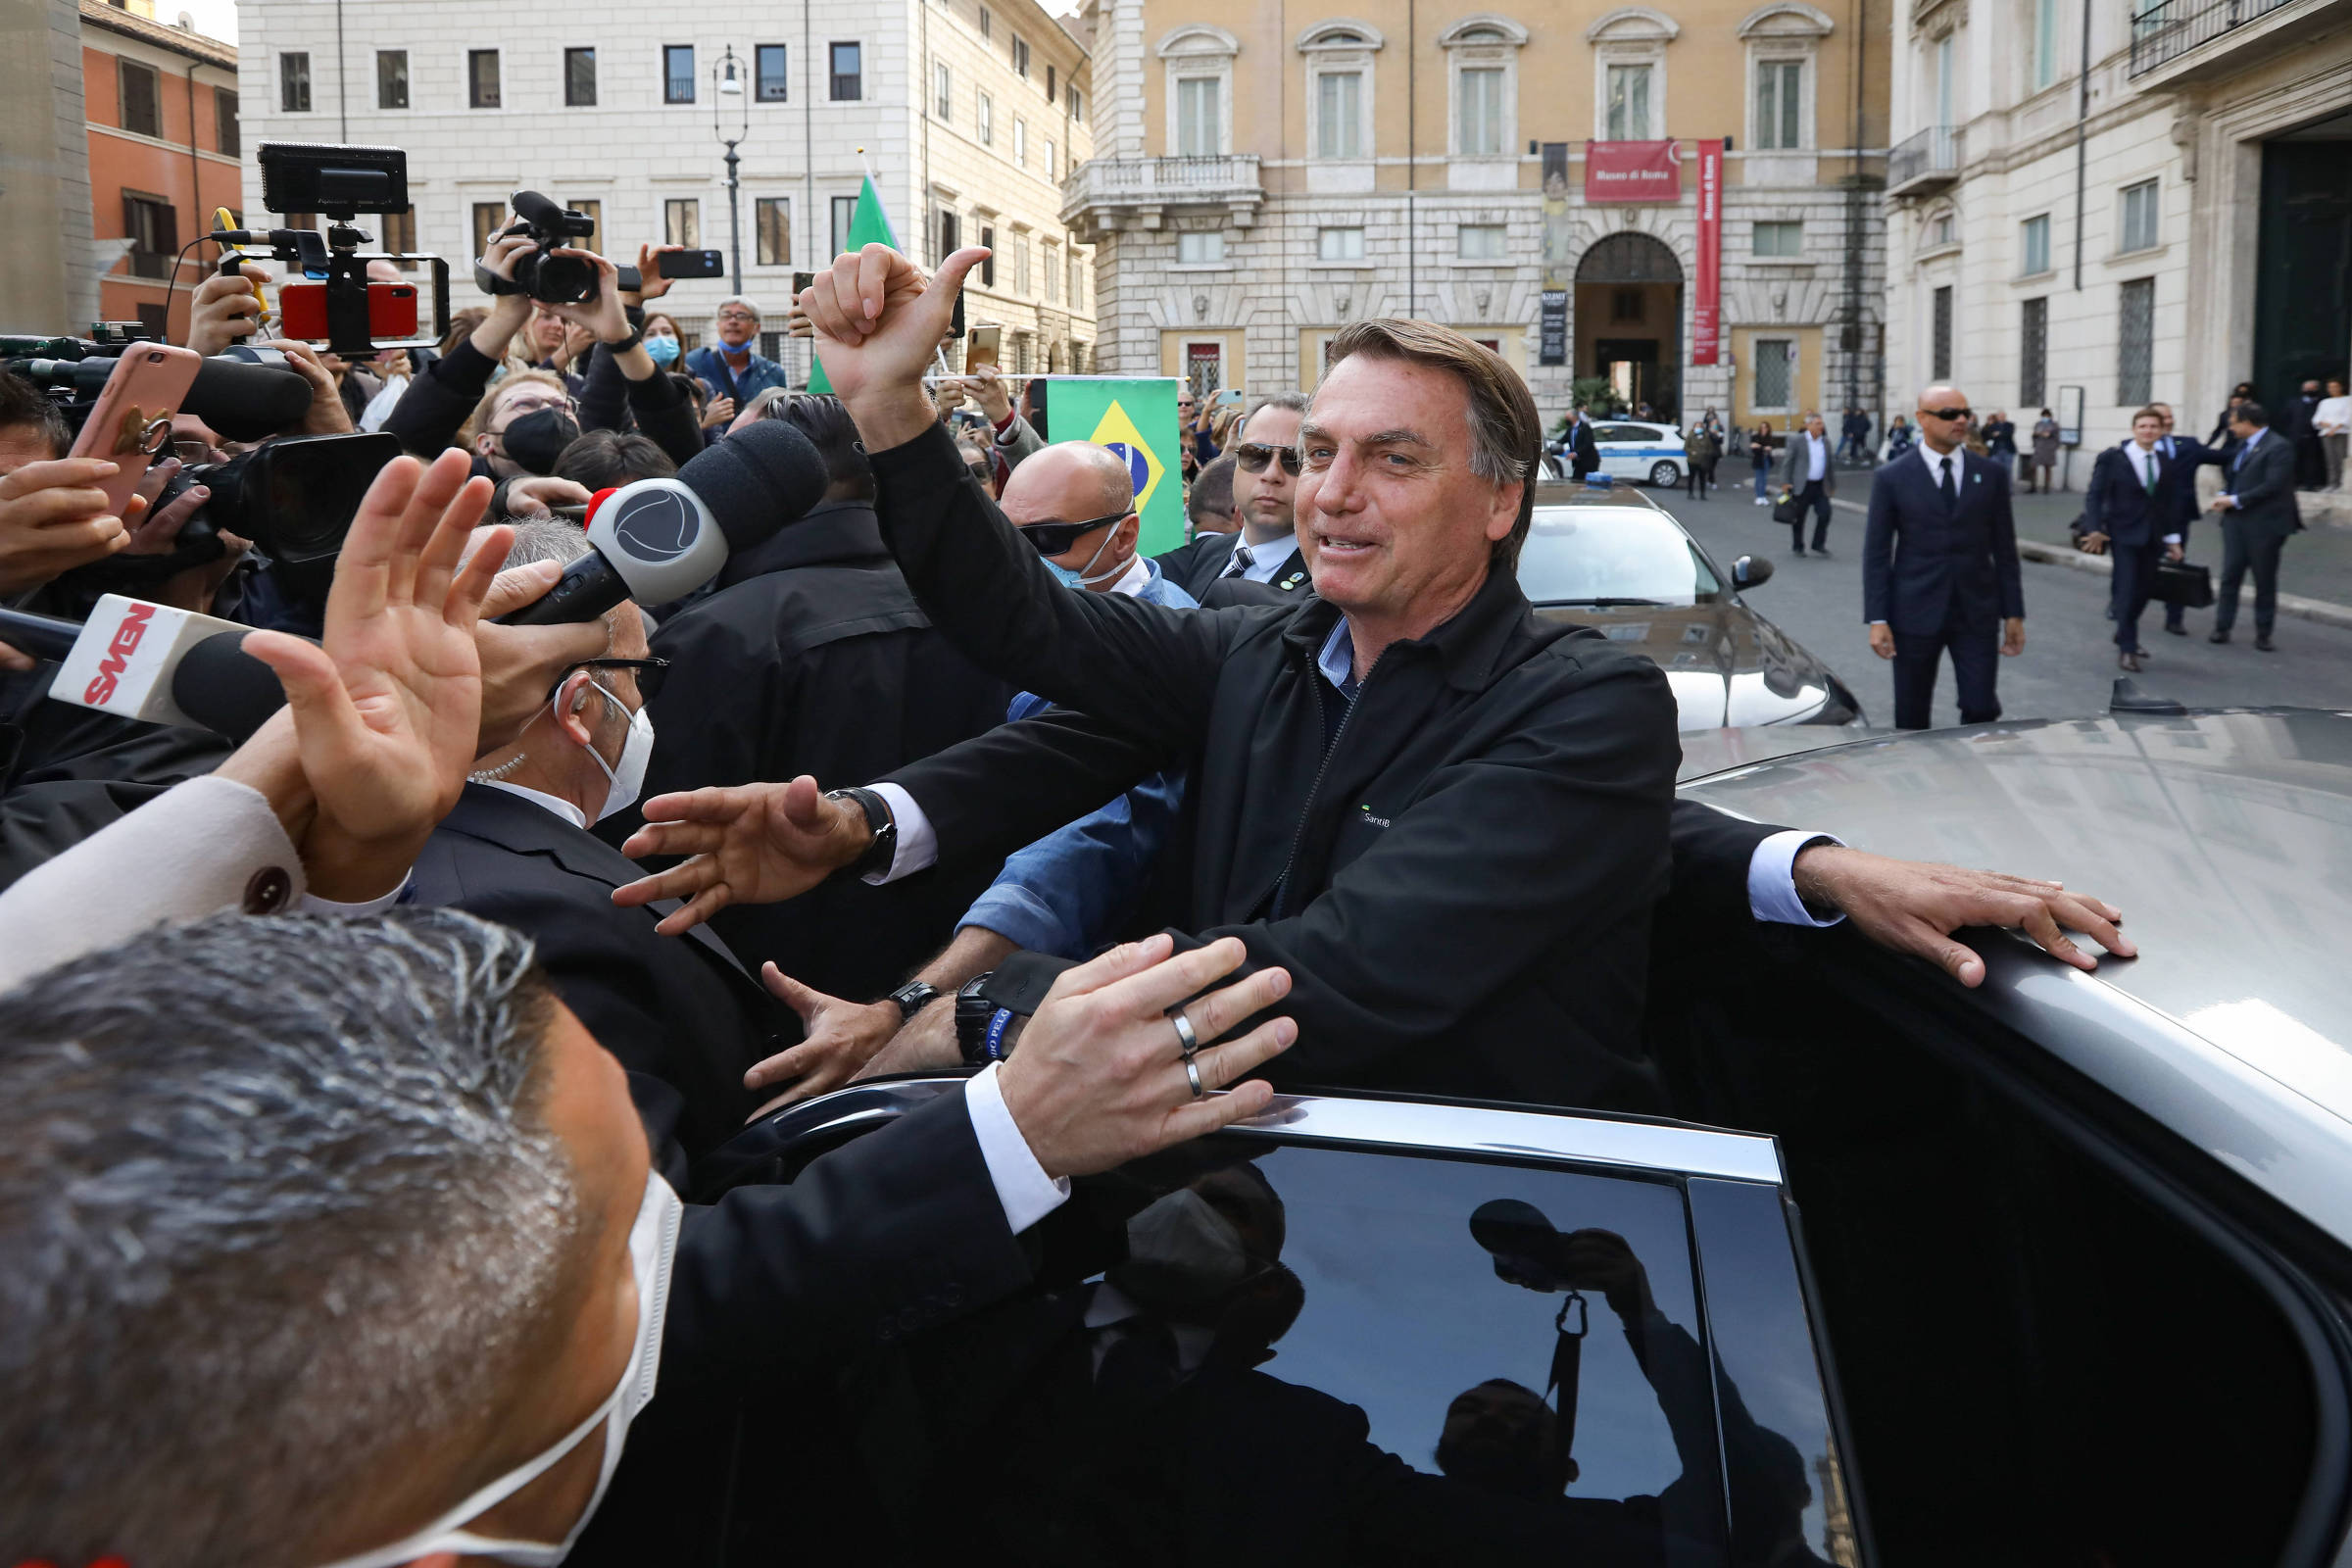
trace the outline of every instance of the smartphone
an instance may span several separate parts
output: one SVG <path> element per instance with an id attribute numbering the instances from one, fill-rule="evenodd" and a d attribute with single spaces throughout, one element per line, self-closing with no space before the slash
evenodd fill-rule
<path id="1" fill-rule="evenodd" d="M 1244 400 L 1243 392 L 1238 388 L 1228 387 L 1217 391 L 1210 400 L 1210 407 L 1240 406 Z"/>
<path id="2" fill-rule="evenodd" d="M 371 281 L 368 282 L 368 332 L 371 339 L 415 337 L 418 322 L 417 289 L 413 283 Z M 283 335 L 291 338 L 323 342 L 329 338 L 326 302 L 327 284 L 317 280 L 281 284 L 278 302 Z"/>
<path id="3" fill-rule="evenodd" d="M 725 275 L 722 253 L 716 249 L 692 249 L 681 251 L 663 251 L 660 256 L 660 266 L 662 277 L 673 279 L 717 278 Z"/>
<path id="4" fill-rule="evenodd" d="M 968 331 L 964 355 L 964 369 L 966 373 L 976 372 L 983 365 L 1001 368 L 1001 347 L 1002 327 L 997 325 L 974 325 Z"/>
<path id="5" fill-rule="evenodd" d="M 116 477 L 102 482 L 111 514 L 121 517 L 154 458 L 170 444 L 172 416 L 177 412 L 203 363 L 202 357 L 187 349 L 159 344 L 139 344 L 125 347 L 86 418 L 69 456 L 111 459 L 121 466 Z"/>

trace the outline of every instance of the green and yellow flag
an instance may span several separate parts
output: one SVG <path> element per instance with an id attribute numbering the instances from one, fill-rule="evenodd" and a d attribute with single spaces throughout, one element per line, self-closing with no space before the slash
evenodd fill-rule
<path id="1" fill-rule="evenodd" d="M 858 251 L 868 243 L 879 242 L 898 250 L 899 245 L 872 176 L 869 172 L 864 178 L 845 246 L 848 251 Z M 826 395 L 833 392 L 819 358 L 812 354 L 808 390 L 813 394 Z"/>
<path id="2" fill-rule="evenodd" d="M 1184 544 L 1185 530 L 1181 470 L 1181 432 L 1177 413 L 1178 378 L 1056 377 L 1047 380 L 1046 416 L 1053 440 L 1082 439 L 1106 448 L 1126 462 L 1134 485 L 1141 524 L 1139 551 L 1148 557 Z"/>

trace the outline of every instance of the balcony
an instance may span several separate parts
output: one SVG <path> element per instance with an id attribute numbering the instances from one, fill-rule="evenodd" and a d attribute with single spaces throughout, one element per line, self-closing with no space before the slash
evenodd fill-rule
<path id="1" fill-rule="evenodd" d="M 1958 126 L 1936 125 L 1923 128 L 1894 147 L 1888 154 L 1886 190 L 1888 196 L 1925 196 L 1946 187 L 1957 179 L 1963 158 L 1963 132 Z"/>
<path id="2" fill-rule="evenodd" d="M 1220 155 L 1216 156 L 1088 160 L 1075 167 L 1064 182 L 1060 219 L 1079 232 L 1083 242 L 1092 243 L 1104 233 L 1128 229 L 1157 229 L 1164 214 L 1173 209 L 1224 208 L 1234 227 L 1250 227 L 1264 197 L 1256 155 Z"/>
<path id="3" fill-rule="evenodd" d="M 2132 13 L 2129 74 L 2135 86 L 2154 87 L 2214 80 L 2286 52 L 2352 18 L 2352 0 L 2153 0 Z"/>

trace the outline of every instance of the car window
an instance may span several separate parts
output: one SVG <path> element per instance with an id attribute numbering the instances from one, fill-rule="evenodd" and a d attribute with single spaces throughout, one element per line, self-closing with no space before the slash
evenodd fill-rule
<path id="1" fill-rule="evenodd" d="M 1705 1345 L 1683 1188 L 1665 1181 L 1226 1137 L 1085 1187 L 1064 1219 L 1095 1234 L 1077 1242 L 1066 1225 L 1048 1249 L 1043 1275 L 1066 1280 L 906 1348 L 914 1399 L 888 1451 L 941 1456 L 936 1483 L 919 1488 L 931 1531 L 987 1560 L 1143 1563 L 1558 1562 L 1585 1566 L 1726 1559 L 1725 1495 L 1780 1497 L 1782 1537 L 1795 1534 L 1801 1478 L 1781 1474 L 1789 1440 L 1717 1434 L 1720 1381 Z M 1773 1474 L 1726 1489 L 1725 1452 L 1742 1466 L 1767 1453 Z M 996 1361 L 977 1381 L 971 1359 Z"/>
<path id="2" fill-rule="evenodd" d="M 1673 520 L 1650 509 L 1631 507 L 1538 508 L 1517 567 L 1520 585 L 1530 601 L 1537 604 L 1600 604 L 1631 602 L 1675 606 L 1716 602 L 1724 596 L 1723 585 Z"/>
<path id="3" fill-rule="evenodd" d="M 1602 442 L 1630 442 L 1642 441 L 1648 439 L 1648 432 L 1641 427 L 1619 424 L 1596 426 L 1596 440 Z"/>

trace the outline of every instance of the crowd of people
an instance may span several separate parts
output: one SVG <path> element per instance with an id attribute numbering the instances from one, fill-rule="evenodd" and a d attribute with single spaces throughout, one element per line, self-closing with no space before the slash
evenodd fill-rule
<path id="1" fill-rule="evenodd" d="M 243 646 L 282 682 L 285 705 L 242 744 L 43 700 L 53 668 L 15 649 L 0 693 L 10 745 L 0 809 L 0 1547 L 60 1562 L 391 1565 L 448 1554 L 642 1564 L 710 1540 L 748 1410 L 893 1396 L 844 1369 L 1036 1287 L 1038 1228 L 1068 1206 L 1131 1216 L 1194 1176 L 1071 1199 L 1072 1184 L 1260 1113 L 1278 1083 L 1672 1112 L 1642 1033 L 1651 936 L 1839 924 L 1976 985 L 1984 969 L 1957 929 L 2013 925 L 2078 967 L 2132 950 L 2112 906 L 2044 882 L 1883 859 L 1805 827 L 1740 821 L 1675 798 L 1676 707 L 1658 666 L 1594 632 L 1536 618 L 1515 578 L 1544 439 L 1527 385 L 1494 354 L 1442 326 L 1376 318 L 1339 332 L 1317 390 L 1189 410 L 1191 543 L 1146 557 L 1127 465 L 1106 449 L 1050 436 L 1036 383 L 931 374 L 973 249 L 926 272 L 873 245 L 838 260 L 796 301 L 836 395 L 793 391 L 753 348 L 760 308 L 729 301 L 714 343 L 686 354 L 651 249 L 632 299 L 601 257 L 594 301 L 551 306 L 504 292 L 435 351 L 374 372 L 285 343 L 314 399 L 294 434 L 350 430 L 354 400 L 410 453 L 380 468 L 342 542 L 322 603 L 291 608 L 262 548 L 179 563 L 174 536 L 205 500 L 106 502 L 112 460 L 67 457 L 73 410 L 0 382 L 0 591 L 16 609 L 85 615 L 94 566 L 153 555 L 153 595 L 254 627 Z M 508 623 L 591 549 L 576 511 L 775 419 L 822 464 L 822 497 L 687 600 L 547 625 Z M 877 1072 L 967 1073 L 956 1091 L 781 1180 L 680 1201 L 745 1120 Z M 259 299 L 241 276 L 200 290 L 192 346 L 259 340 Z M 1895 606 L 1894 657 L 1933 667 L 1939 642 Z M 1817 420 L 1786 460 L 1809 487 L 1830 445 Z M 1179 1325 L 1221 1322 L 1237 1286 L 1175 1311 Z M 234 446 L 181 416 L 189 462 Z M 498 240 L 481 264 L 506 278 L 517 248 Z"/>

